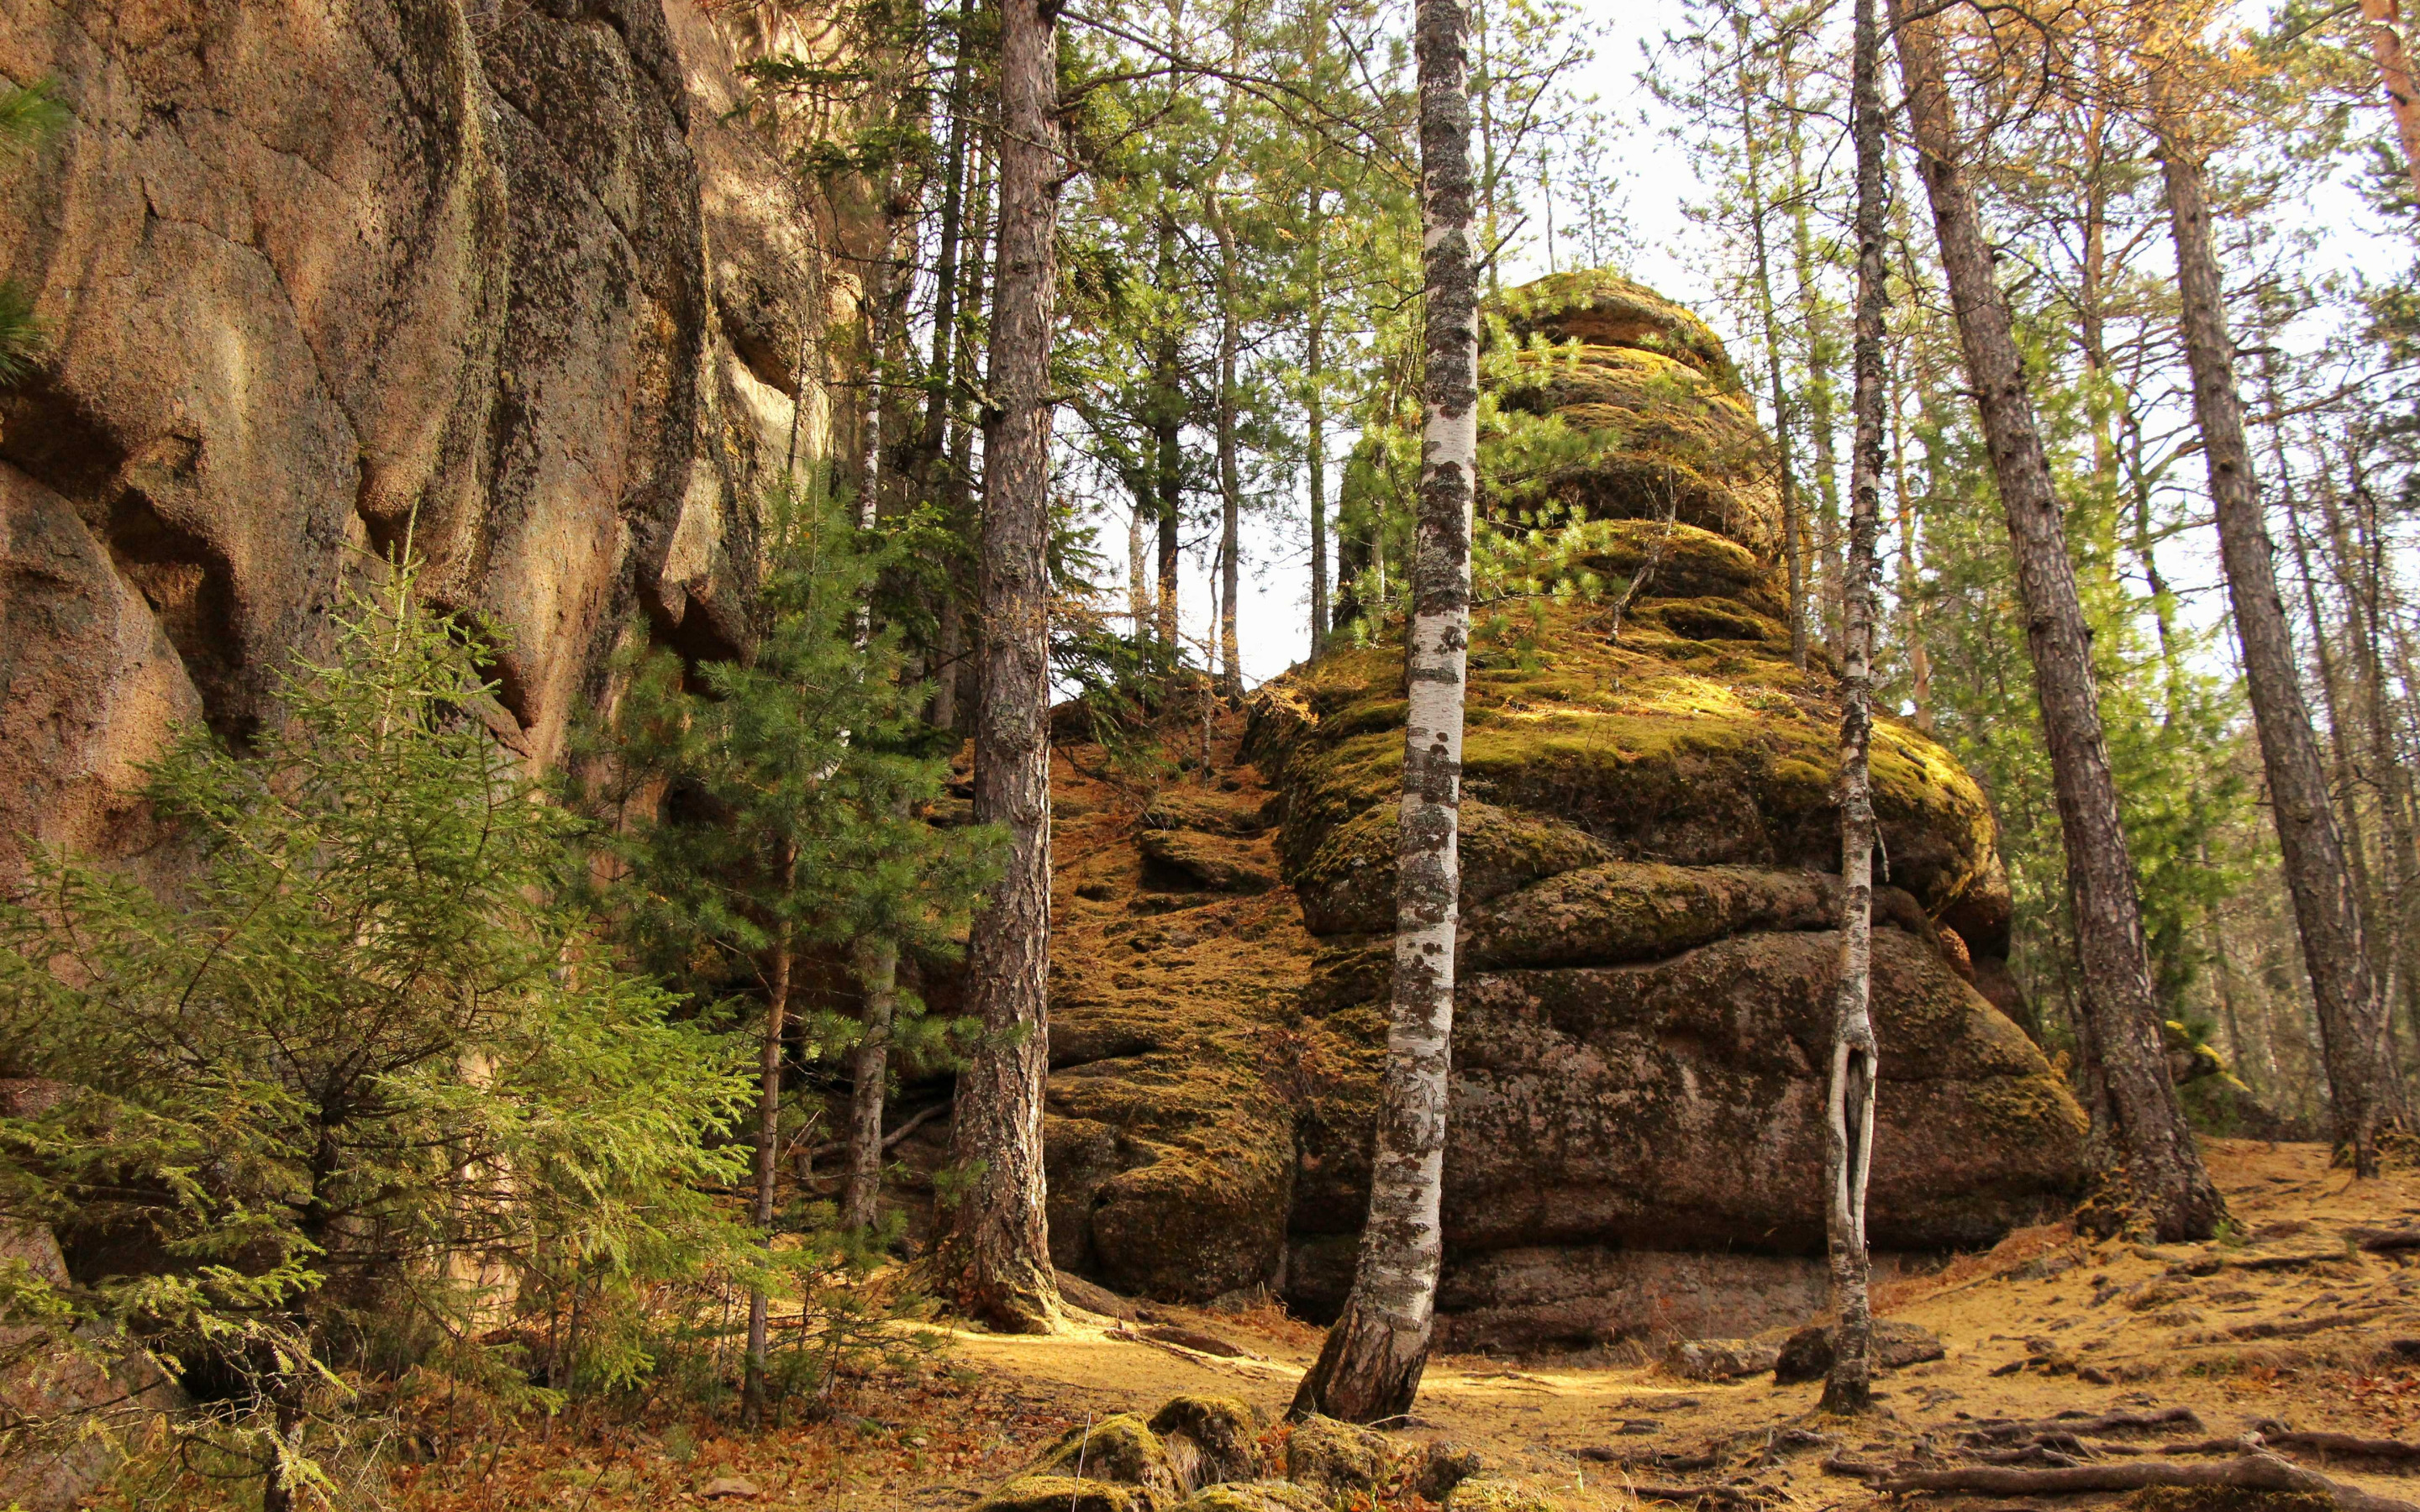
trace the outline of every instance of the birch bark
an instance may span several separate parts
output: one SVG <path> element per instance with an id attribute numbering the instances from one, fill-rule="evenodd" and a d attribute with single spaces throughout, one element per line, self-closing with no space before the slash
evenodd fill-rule
<path id="1" fill-rule="evenodd" d="M 1424 233 L 1425 418 L 1407 650 L 1409 702 L 1398 851 L 1398 914 L 1389 1033 L 1374 1146 L 1371 1201 L 1351 1293 L 1311 1371 L 1304 1377 L 1292 1411 L 1368 1422 L 1405 1412 L 1417 1396 L 1431 1336 L 1443 1242 L 1440 1210 L 1459 894 L 1458 819 L 1470 585 L 1470 537 L 1477 456 L 1478 321 L 1466 46 L 1470 16 L 1462 0 L 1418 0 L 1414 39 L 1419 70 Z"/>
<path id="2" fill-rule="evenodd" d="M 1879 575 L 1880 487 L 1884 440 L 1885 289 L 1883 157 L 1876 0 L 1856 0 L 1853 54 L 1852 124 L 1855 161 L 1856 304 L 1854 323 L 1851 512 L 1843 599 L 1841 766 L 1842 920 L 1827 1111 L 1826 1169 L 1828 1248 L 1837 1326 L 1834 1353 L 1821 1404 L 1826 1412 L 1854 1414 L 1872 1407 L 1869 1350 L 1871 1323 L 1866 1220 L 1878 1051 L 1870 1012 L 1872 870 L 1876 823 L 1870 782 L 1871 683 Z"/>

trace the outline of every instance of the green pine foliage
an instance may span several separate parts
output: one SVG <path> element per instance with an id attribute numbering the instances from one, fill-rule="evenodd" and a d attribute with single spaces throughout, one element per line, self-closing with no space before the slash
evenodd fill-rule
<path id="1" fill-rule="evenodd" d="M 568 1283 L 595 1296 L 682 1270 L 723 1242 L 707 1193 L 737 1177 L 740 1162 L 716 1139 L 747 1103 L 740 1048 L 602 949 L 593 915 L 557 900 L 576 819 L 550 801 L 478 716 L 493 700 L 472 634 L 418 598 L 409 565 L 349 597 L 334 616 L 334 654 L 285 678 L 286 720 L 240 758 L 205 731 L 190 731 L 150 769 L 149 798 L 179 846 L 147 880 L 65 853 L 42 853 L 0 912 L 0 1070 L 51 1084 L 50 1103 L 0 1120 L 0 1222 L 49 1224 L 83 1262 L 69 1284 L 17 1265 L 0 1274 L 0 1320 L 131 1372 L 179 1375 L 206 1409 L 176 1422 L 224 1470 L 315 1486 L 354 1370 L 418 1363 L 510 1384 L 535 1365 L 558 1385 L 585 1370 L 619 1381 L 646 1373 L 640 1353 L 591 1352 L 539 1316 Z M 528 1358 L 532 1337 L 550 1339 L 554 1359 Z M 71 1425 L 9 1424 L 3 1437 Z"/>
<path id="2" fill-rule="evenodd" d="M 591 839 L 604 863 L 597 897 L 635 960 L 695 999 L 752 1016 L 775 986 L 778 957 L 844 959 L 843 948 L 864 935 L 895 941 L 905 960 L 946 961 L 958 949 L 974 895 L 996 874 L 997 832 L 927 821 L 926 810 L 944 804 L 954 737 L 922 721 L 929 687 L 905 678 L 896 629 L 861 633 L 859 607 L 896 553 L 881 540 L 861 541 L 830 504 L 777 494 L 767 505 L 767 555 L 773 564 L 760 598 L 755 644 L 743 660 L 692 664 L 637 637 L 619 661 L 626 688 L 587 736 L 573 804 L 598 821 Z M 801 1015 L 800 1053 L 808 1062 L 838 1060 L 857 1040 L 855 1019 L 826 1010 Z M 902 991 L 893 1056 L 928 1063 L 946 1053 L 938 1023 L 922 1017 L 914 994 Z"/>

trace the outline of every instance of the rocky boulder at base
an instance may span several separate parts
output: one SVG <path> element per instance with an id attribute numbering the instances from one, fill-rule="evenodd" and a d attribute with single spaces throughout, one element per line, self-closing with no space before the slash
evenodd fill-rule
<path id="1" fill-rule="evenodd" d="M 1823 1307 L 1822 1115 L 1838 945 L 1837 677 L 1792 664 L 1768 449 L 1718 340 L 1687 312 L 1610 274 L 1580 273 L 1510 292 L 1485 373 L 1508 417 L 1484 439 L 1482 508 L 1533 529 L 1539 560 L 1577 585 L 1636 584 L 1617 634 L 1606 591 L 1535 596 L 1481 619 L 1472 640 L 1462 834 L 1463 905 L 1438 1327 L 1444 1348 L 1581 1346 L 1623 1337 L 1740 1337 L 1800 1324 Z M 1251 696 L 1244 727 L 1187 735 L 1187 772 L 1156 795 L 1118 793 L 1101 747 L 1070 744 L 1056 769 L 1075 813 L 1061 822 L 1047 1136 L 1054 1260 L 1130 1294 L 1202 1303 L 1276 1296 L 1312 1319 L 1331 1316 L 1348 1287 L 1362 1216 L 1388 995 L 1404 696 L 1399 621 L 1363 626 Z M 1886 1276 L 1903 1254 L 1978 1248 L 2066 1206 L 2083 1181 L 2083 1113 L 2017 1020 L 2024 1010 L 2006 965 L 2012 907 L 1988 801 L 1950 753 L 1909 723 L 1880 718 L 1872 748 L 1885 861 L 1877 895 L 1873 992 L 1882 1065 L 1869 1230 Z"/>

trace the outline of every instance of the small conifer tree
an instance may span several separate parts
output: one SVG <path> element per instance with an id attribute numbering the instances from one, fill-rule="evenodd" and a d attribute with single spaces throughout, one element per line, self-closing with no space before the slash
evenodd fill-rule
<path id="1" fill-rule="evenodd" d="M 809 958 L 835 962 L 867 940 L 930 961 L 954 952 L 974 894 L 993 873 L 997 837 L 985 829 L 937 826 L 922 815 L 948 781 L 947 734 L 922 722 L 928 688 L 904 679 L 896 633 L 862 634 L 858 614 L 888 550 L 847 526 L 827 501 L 778 491 L 767 509 L 768 570 L 747 654 L 737 660 L 693 664 L 640 640 L 623 659 L 624 688 L 591 737 L 579 803 L 598 819 L 608 877 L 601 896 L 640 959 L 691 994 L 757 1017 L 762 1027 L 754 1215 L 768 1247 L 768 1271 L 752 1284 L 746 1399 L 752 1419 L 767 1407 L 769 1288 L 779 1281 L 775 1232 L 824 1227 L 826 1212 L 780 1212 L 774 1180 L 783 1141 L 782 1099 L 792 1054 L 836 1061 L 868 1030 L 853 1019 L 800 1013 L 799 983 Z M 913 993 L 898 992 L 885 1032 L 892 1052 L 931 1056 L 942 1047 Z"/>
<path id="2" fill-rule="evenodd" d="M 510 1315 L 519 1269 L 550 1255 L 606 1272 L 714 1240 L 706 1188 L 735 1180 L 739 1163 L 709 1143 L 745 1106 L 746 1084 L 729 1039 L 674 1017 L 674 998 L 613 964 L 558 885 L 577 822 L 544 795 L 477 716 L 493 698 L 464 627 L 417 599 L 410 566 L 338 610 L 334 657 L 286 679 L 283 723 L 240 758 L 205 731 L 189 731 L 150 770 L 149 799 L 187 849 L 156 885 L 59 853 L 40 854 L 0 914 L 0 1070 L 50 1089 L 0 1122 L 0 1223 L 49 1225 L 90 1261 L 66 1280 L 18 1265 L 0 1273 L 0 1325 L 38 1327 L 47 1346 L 182 1377 L 217 1407 L 178 1420 L 196 1450 L 262 1477 L 267 1512 L 328 1497 L 318 1456 L 350 1365 L 413 1330 L 462 1345 Z"/>

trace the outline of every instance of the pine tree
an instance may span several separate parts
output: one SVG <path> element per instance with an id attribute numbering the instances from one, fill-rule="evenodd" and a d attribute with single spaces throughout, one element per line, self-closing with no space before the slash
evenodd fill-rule
<path id="1" fill-rule="evenodd" d="M 1895 0 L 1892 9 L 1913 139 L 1934 219 L 1945 273 L 2014 550 L 2037 696 L 2057 795 L 2081 969 L 2086 1057 L 2102 1075 L 2125 1169 L 2158 1234 L 2168 1240 L 2208 1237 L 2225 1215 L 2224 1204 L 2204 1169 L 2166 1067 L 2147 944 L 2091 663 L 2090 642 L 2062 520 L 2005 295 L 1998 285 L 1974 193 L 1963 173 L 1957 127 L 1938 40 L 1939 18 L 1909 20 Z"/>
<path id="2" fill-rule="evenodd" d="M 970 951 L 970 1004 L 984 1038 L 959 1076 L 952 1146 L 954 1181 L 934 1266 L 941 1293 L 968 1315 L 1015 1332 L 1054 1332 L 1062 1317 L 1046 1233 L 1040 1118 L 1047 1068 L 1049 860 L 1050 365 L 1057 263 L 1057 8 L 1038 0 L 1008 0 L 1001 6 L 1000 267 L 992 311 L 982 571 L 982 682 L 976 730 L 975 817 L 1008 830 L 1005 874 L 975 915 Z"/>
<path id="3" fill-rule="evenodd" d="M 612 865 L 600 899 L 640 960 L 695 995 L 761 1011 L 753 1149 L 753 1222 L 768 1247 L 780 1226 L 777 1177 L 797 981 L 811 950 L 885 956 L 894 969 L 900 952 L 943 960 L 990 863 L 990 832 L 937 828 L 917 815 L 948 781 L 947 755 L 921 717 L 925 689 L 902 678 L 897 633 L 869 638 L 859 627 L 865 594 L 885 559 L 860 549 L 837 509 L 778 493 L 766 513 L 769 572 L 755 610 L 755 642 L 742 660 L 689 666 L 667 649 L 641 645 L 621 661 L 627 686 L 592 738 L 592 771 L 577 801 L 606 823 L 597 841 Z M 814 1025 L 815 1043 L 857 1046 L 851 1062 L 861 1081 L 853 1129 L 871 1116 L 871 1139 L 859 1130 L 853 1224 L 872 1223 L 864 1167 L 876 1153 L 888 1057 L 894 1049 L 933 1051 L 932 1030 L 887 972 L 868 972 L 864 1023 Z M 766 1409 L 769 1281 L 751 1288 L 746 1391 L 752 1415 Z"/>
<path id="4" fill-rule="evenodd" d="M 2336 1140 L 2363 1179 L 2379 1173 L 2377 1136 L 2391 1080 L 2385 1007 L 2373 978 L 2361 903 L 2299 675 L 2252 460 L 2211 224 L 2202 144 L 2196 139 L 2176 58 L 2151 60 L 2149 100 L 2161 135 L 2162 164 L 2182 303 L 2182 335 L 2224 564 L 2282 856 L 2322 1037 Z M 2190 40 L 2178 38 L 2169 47 L 2183 52 Z"/>
<path id="5" fill-rule="evenodd" d="M 504 717 L 476 664 L 481 638 L 416 596 L 417 569 L 404 564 L 337 609 L 334 659 L 295 669 L 282 685 L 284 717 L 240 759 L 206 732 L 188 732 L 149 769 L 147 796 L 180 845 L 176 880 L 149 885 L 62 853 L 43 854 L 0 912 L 0 1037 L 11 1073 L 56 1083 L 51 1105 L 0 1122 L 0 1223 L 50 1224 L 110 1239 L 126 1270 L 52 1287 L 23 1272 L 0 1281 L 0 1313 L 73 1353 L 142 1356 L 153 1368 L 240 1383 L 228 1412 L 171 1420 L 188 1449 L 226 1473 L 257 1474 L 271 1512 L 329 1489 L 316 1459 L 349 1391 L 336 1371 L 367 1346 L 405 1350 L 482 1335 L 513 1292 L 471 1278 L 512 1275 L 553 1257 L 594 1275 L 671 1251 L 698 1258 L 720 1244 L 705 1191 L 739 1174 L 714 1138 L 745 1106 L 737 1047 L 610 958 L 591 915 L 557 900 L 577 821 L 545 797 L 480 717 Z"/>

